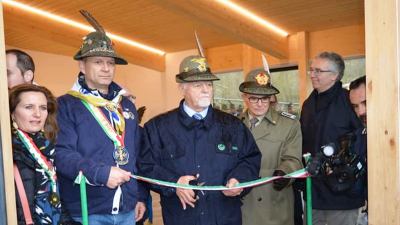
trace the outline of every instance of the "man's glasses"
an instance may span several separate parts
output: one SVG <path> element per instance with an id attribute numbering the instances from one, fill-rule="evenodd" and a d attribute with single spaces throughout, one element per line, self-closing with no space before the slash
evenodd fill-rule
<path id="1" fill-rule="evenodd" d="M 324 70 L 317 68 L 310 68 L 308 72 L 307 70 L 307 72 L 309 75 L 314 74 L 318 76 L 319 75 L 322 73 L 331 72 L 335 72 L 331 70 Z"/>
<path id="2" fill-rule="evenodd" d="M 261 97 L 260 98 L 251 96 L 252 97 L 248 97 L 249 102 L 252 103 L 258 103 L 260 101 L 263 103 L 268 103 L 270 99 L 270 97 L 269 96 Z"/>

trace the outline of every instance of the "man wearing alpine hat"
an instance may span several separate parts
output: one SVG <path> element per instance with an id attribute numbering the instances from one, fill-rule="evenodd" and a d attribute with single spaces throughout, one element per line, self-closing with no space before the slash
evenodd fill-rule
<path id="1" fill-rule="evenodd" d="M 192 184 L 212 186 L 219 185 L 230 187 L 246 181 L 258 179 L 259 166 L 261 155 L 250 132 L 240 120 L 233 116 L 213 108 L 211 104 L 213 96 L 213 81 L 220 80 L 211 72 L 205 56 L 187 56 L 181 63 L 179 73 L 175 77 L 183 97 L 178 108 L 155 117 L 145 124 L 146 135 L 150 146 L 140 154 L 139 168 L 144 175 L 157 179 L 182 184 Z M 179 188 L 154 187 L 160 194 L 163 219 L 165 225 L 241 225 L 241 199 L 248 191 L 241 188 L 222 191 L 196 191 Z"/>
<path id="2" fill-rule="evenodd" d="M 113 82 L 116 64 L 127 64 L 126 60 L 116 54 L 111 41 L 103 29 L 87 11 L 80 11 L 96 30 L 85 37 L 82 45 L 74 59 L 79 61 L 80 72 L 77 80 L 70 91 L 58 99 L 59 107 L 58 118 L 59 130 L 56 148 L 56 159 L 57 171 L 60 183 L 61 195 L 64 204 L 76 221 L 82 222 L 79 185 L 74 185 L 74 180 L 80 171 L 87 177 L 87 189 L 89 224 L 94 225 L 107 224 L 132 225 L 143 216 L 147 194 L 144 188 L 134 179 L 130 179 L 130 175 L 137 172 L 136 160 L 140 145 L 140 135 L 138 127 L 136 109 L 129 99 L 123 96 L 123 90 L 120 86 Z"/>
<path id="3" fill-rule="evenodd" d="M 262 154 L 261 167 L 259 177 L 282 176 L 302 168 L 301 155 L 302 136 L 299 121 L 292 115 L 284 112 L 280 113 L 270 106 L 270 100 L 271 96 L 278 94 L 279 90 L 272 85 L 268 67 L 265 57 L 263 57 L 264 68 L 254 70 L 248 73 L 244 82 L 240 85 L 239 90 L 243 93 L 242 97 L 247 109 L 241 117 L 244 123 L 249 127 Z M 293 197 L 293 192 L 290 179 L 279 179 L 274 181 L 272 185 L 269 184 L 253 188 L 251 192 L 243 198 L 242 214 L 243 216 L 243 225 L 259 225 L 263 224 L 274 225 L 293 225 L 294 202 Z"/>

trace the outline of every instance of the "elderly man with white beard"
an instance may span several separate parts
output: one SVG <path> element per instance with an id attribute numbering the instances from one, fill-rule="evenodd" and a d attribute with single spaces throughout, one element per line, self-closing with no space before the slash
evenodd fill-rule
<path id="1" fill-rule="evenodd" d="M 219 80 L 210 70 L 205 57 L 199 56 L 189 56 L 183 60 L 180 66 L 180 73 L 175 77 L 184 99 L 180 103 L 179 107 L 161 115 L 155 117 L 145 124 L 145 133 L 148 143 L 147 148 L 143 148 L 139 158 L 139 170 L 142 175 L 161 180 L 182 184 L 203 185 L 223 185 L 230 187 L 240 183 L 257 179 L 259 173 L 261 154 L 250 132 L 239 119 L 227 113 L 214 109 L 211 105 L 213 94 L 213 81 Z M 221 191 L 196 191 L 178 188 L 168 188 L 157 186 L 152 187 L 160 194 L 164 225 L 241 225 L 241 203 L 240 198 L 247 194 L 249 190 L 237 189 Z"/>

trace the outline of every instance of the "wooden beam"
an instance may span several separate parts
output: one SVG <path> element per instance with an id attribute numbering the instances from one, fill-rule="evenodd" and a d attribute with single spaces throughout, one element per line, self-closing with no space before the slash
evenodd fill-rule
<path id="1" fill-rule="evenodd" d="M 301 105 L 308 96 L 310 92 L 312 89 L 311 82 L 309 76 L 308 77 L 307 72 L 309 65 L 309 52 L 308 37 L 308 33 L 304 31 L 302 32 L 297 33 L 297 51 L 298 53 L 297 58 L 298 66 L 299 82 L 300 80 L 299 87 L 299 101 Z"/>
<path id="2" fill-rule="evenodd" d="M 280 36 L 262 26 L 243 17 L 213 0 L 204 0 L 200 1 L 196 0 L 153 0 L 155 3 L 160 5 L 167 9 L 184 15 L 196 23 L 200 23 L 205 25 L 224 35 L 228 36 L 240 42 L 244 43 L 280 59 L 284 59 L 288 57 L 288 42 L 287 37 Z"/>
<path id="3" fill-rule="evenodd" d="M 10 7 L 4 8 L 5 16 L 6 44 L 17 47 L 27 49 L 68 56 L 73 56 L 78 50 L 82 43 L 82 38 L 89 33 L 88 32 L 41 17 L 21 10 Z M 165 71 L 165 57 L 142 50 L 117 41 L 115 41 L 115 45 L 116 51 L 130 63 L 163 72 Z M 35 38 L 40 41 L 36 42 L 28 41 L 21 41 L 25 36 L 29 36 L 28 40 Z M 43 41 L 48 41 L 50 44 L 42 45 Z"/>
<path id="4" fill-rule="evenodd" d="M 243 58 L 242 54 L 243 44 L 236 44 L 232 45 L 210 48 L 206 49 L 206 56 L 212 72 L 216 73 L 221 72 L 225 72 L 242 70 L 243 66 L 242 62 Z"/>
<path id="5" fill-rule="evenodd" d="M 16 207 L 13 170 L 13 164 L 12 151 L 11 138 L 10 119 L 8 97 L 8 88 L 6 71 L 5 54 L 4 30 L 3 21 L 3 13 L 2 4 L 0 4 L 0 81 L 0 125 L 1 145 L 2 153 L 1 151 L 3 161 L 0 163 L 3 167 L 4 183 L 6 206 L 6 212 L 7 224 L 17 224 Z"/>
<path id="6" fill-rule="evenodd" d="M 351 26 L 348 26 L 325 30 L 322 30 L 309 33 L 309 52 L 311 57 L 315 56 L 319 53 L 323 51 L 333 51 L 343 56 L 349 57 L 350 56 L 356 56 L 365 55 L 365 29 L 364 25 L 355 25 Z"/>
<path id="7" fill-rule="evenodd" d="M 400 187 L 399 118 L 399 89 L 400 73 L 399 69 L 400 61 L 399 49 L 400 37 L 399 30 L 399 0 L 386 0 L 383 5 L 381 1 L 367 0 L 365 3 L 366 58 L 367 92 L 368 154 L 368 217 L 370 225 L 396 225 L 400 224 Z"/>

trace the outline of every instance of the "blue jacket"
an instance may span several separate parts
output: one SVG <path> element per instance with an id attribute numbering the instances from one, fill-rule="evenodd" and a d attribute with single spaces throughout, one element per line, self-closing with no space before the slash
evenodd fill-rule
<path id="1" fill-rule="evenodd" d="M 318 94 L 315 89 L 306 100 L 303 105 L 300 119 L 303 138 L 303 153 L 310 152 L 312 156 L 321 150 L 321 146 L 337 141 L 339 137 L 350 132 L 354 132 L 363 126 L 353 110 L 350 103 L 347 90 L 343 89 L 341 82 L 336 82 L 331 88 L 324 92 Z M 354 200 L 354 190 L 350 190 L 344 193 L 333 193 L 330 189 L 323 178 L 315 177 L 312 183 L 312 203 L 314 209 L 329 210 L 343 210 L 359 208 L 365 203 L 361 199 Z M 357 193 L 362 195 L 362 193 Z"/>
<path id="2" fill-rule="evenodd" d="M 87 185 L 88 210 L 90 214 L 111 214 L 114 194 L 117 189 L 111 189 L 106 186 L 111 166 L 117 166 L 113 158 L 114 145 L 88 110 L 79 99 L 67 94 L 58 98 L 59 109 L 57 117 L 60 130 L 58 136 L 56 147 L 56 163 L 61 195 L 63 199 L 63 203 L 73 216 L 81 216 L 80 196 L 79 185 L 74 184 L 74 180 L 81 169 L 90 183 L 95 185 Z M 129 163 L 119 167 L 125 170 L 136 174 L 137 170 L 136 161 L 138 150 L 140 146 L 140 133 L 136 119 L 136 108 L 128 99 L 124 97 L 121 103 L 125 115 L 135 115 L 129 117 L 125 116 L 125 146 L 129 153 Z M 145 202 L 147 197 L 141 185 L 138 191 L 138 184 L 135 179 L 131 179 L 130 181 L 122 185 L 122 194 L 119 211 L 121 213 L 133 210 L 138 200 Z M 102 110 L 105 115 L 109 113 L 103 108 Z"/>
<path id="3" fill-rule="evenodd" d="M 149 144 L 149 148 L 143 148 L 140 155 L 139 164 L 140 171 L 143 175 L 176 183 L 180 176 L 200 174 L 198 182 L 205 182 L 205 185 L 225 185 L 230 178 L 235 178 L 240 182 L 250 181 L 258 178 L 261 154 L 250 132 L 240 120 L 233 116 L 210 107 L 206 116 L 202 122 L 189 117 L 183 109 L 182 102 L 178 108 L 154 118 L 145 124 L 145 129 Z M 199 199 L 195 204 L 195 208 L 189 207 L 183 210 L 179 199 L 176 194 L 174 189 L 168 188 L 155 187 L 160 194 L 164 225 L 241 225 L 241 202 L 240 197 L 227 197 L 220 191 L 209 191 L 202 193 L 198 193 Z"/>

